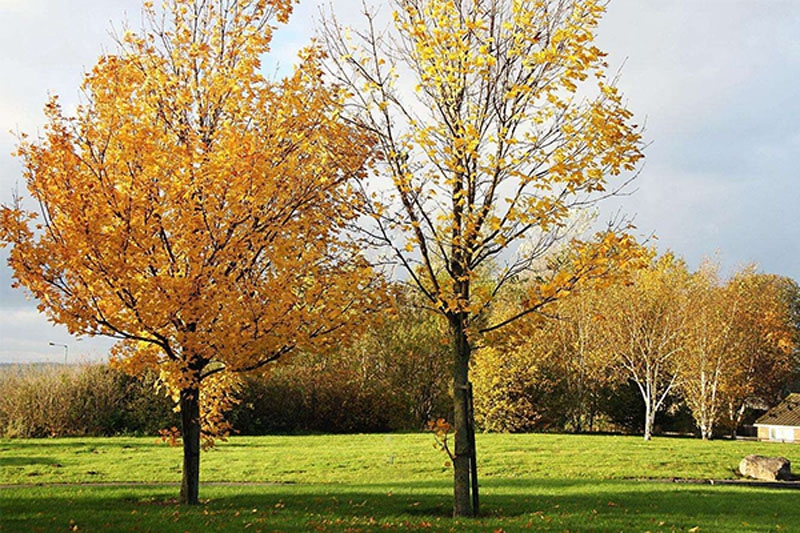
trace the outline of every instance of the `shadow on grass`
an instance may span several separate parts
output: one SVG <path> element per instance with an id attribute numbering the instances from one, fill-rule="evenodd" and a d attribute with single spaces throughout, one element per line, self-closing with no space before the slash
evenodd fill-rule
<path id="1" fill-rule="evenodd" d="M 27 453 L 34 451 L 42 452 L 56 449 L 59 453 L 67 452 L 82 453 L 96 453 L 116 449 L 141 449 L 145 450 L 159 445 L 157 437 L 115 437 L 111 439 L 107 437 L 60 437 L 52 439 L 48 438 L 0 439 L 0 451 L 14 450 L 18 452 Z"/>
<path id="2" fill-rule="evenodd" d="M 2 442 L 10 448 L 13 443 L 13 449 L 19 450 L 54 448 L 60 449 L 81 448 L 90 445 L 87 441 L 87 439 L 74 437 L 66 437 L 57 439 L 38 438 L 24 439 L 4 439 Z"/>
<path id="3" fill-rule="evenodd" d="M 51 465 L 55 466 L 57 464 L 57 460 L 51 457 L 33 456 L 0 456 L 0 468 L 11 467 L 20 467 L 34 465 Z"/>
<path id="4" fill-rule="evenodd" d="M 792 530 L 800 521 L 795 492 L 742 487 L 696 486 L 621 481 L 491 480 L 482 487 L 482 515 L 479 519 L 454 521 L 450 516 L 451 500 L 449 483 L 437 481 L 414 483 L 347 485 L 239 485 L 209 484 L 201 487 L 202 506 L 189 508 L 176 504 L 177 488 L 161 486 L 47 486 L 3 489 L 0 521 L 3 531 L 48 531 L 76 526 L 82 531 L 222 531 L 248 529 L 254 531 L 364 531 L 402 529 L 477 531 L 495 530 L 644 531 L 687 531 L 697 526 L 703 531 Z"/>

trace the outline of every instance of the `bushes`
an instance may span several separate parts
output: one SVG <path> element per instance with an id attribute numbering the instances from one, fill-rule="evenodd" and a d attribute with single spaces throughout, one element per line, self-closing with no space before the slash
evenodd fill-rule
<path id="1" fill-rule="evenodd" d="M 307 354 L 298 354 L 290 361 L 272 368 L 267 373 L 244 376 L 238 403 L 227 416 L 236 433 L 247 435 L 318 432 L 333 433 L 363 433 L 421 429 L 424 425 L 423 417 L 446 416 L 447 396 L 446 375 L 403 365 L 404 373 L 386 362 L 392 351 L 381 350 L 371 341 L 329 358 Z M 0 437 L 18 437 L 105 436 L 123 434 L 157 435 L 160 429 L 179 425 L 178 416 L 172 409 L 172 400 L 155 390 L 155 378 L 135 379 L 105 364 L 66 367 L 57 365 L 0 367 Z M 415 359 L 408 361 L 423 365 L 432 363 Z"/>
<path id="2" fill-rule="evenodd" d="M 105 436 L 119 434 L 155 434 L 160 428 L 177 423 L 170 399 L 154 393 L 154 379 L 137 380 L 103 364 L 93 364 L 67 367 L 48 365 L 33 365 L 6 367 L 0 371 L 0 436 L 7 437 Z"/>
<path id="3" fill-rule="evenodd" d="M 328 356 L 300 353 L 272 368 L 265 374 L 245 377 L 239 404 L 230 415 L 234 428 L 242 434 L 309 432 L 341 433 L 422 430 L 430 420 L 448 416 L 453 405 L 449 396 L 450 374 L 450 352 L 437 316 L 420 310 L 401 296 L 401 304 L 395 312 L 374 323 L 353 345 L 342 347 Z"/>
<path id="4" fill-rule="evenodd" d="M 252 435 L 282 433 L 314 432 L 337 433 L 381 432 L 390 430 L 388 415 L 392 411 L 386 408 L 386 398 L 381 398 L 374 387 L 362 388 L 345 369 L 338 368 L 327 373 L 307 361 L 303 361 L 275 369 L 267 374 L 245 377 L 240 396 L 241 403 L 234 408 L 229 417 L 236 431 L 241 434 Z"/>
<path id="5" fill-rule="evenodd" d="M 373 321 L 363 336 L 327 355 L 298 352 L 274 365 L 268 365 L 262 374 L 243 375 L 237 403 L 226 416 L 236 434 L 251 435 L 278 433 L 356 433 L 423 430 L 429 420 L 449 417 L 452 407 L 450 395 L 450 350 L 446 342 L 446 327 L 435 314 L 422 312 L 407 295 L 397 294 L 398 307 Z M 0 367 L 0 437 L 25 437 L 133 434 L 156 434 L 162 429 L 180 425 L 171 400 L 155 390 L 154 375 L 140 381 L 104 364 L 63 367 L 59 365 Z"/>

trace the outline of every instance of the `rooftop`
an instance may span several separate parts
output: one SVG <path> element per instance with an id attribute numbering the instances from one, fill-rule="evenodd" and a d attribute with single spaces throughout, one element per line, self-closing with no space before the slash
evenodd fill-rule
<path id="1" fill-rule="evenodd" d="M 754 425 L 769 426 L 796 426 L 800 427 L 800 393 L 791 393 L 782 402 L 767 412 L 756 421 Z"/>

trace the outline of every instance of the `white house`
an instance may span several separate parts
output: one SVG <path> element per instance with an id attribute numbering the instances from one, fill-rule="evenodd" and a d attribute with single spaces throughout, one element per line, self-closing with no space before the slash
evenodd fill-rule
<path id="1" fill-rule="evenodd" d="M 800 442 L 800 393 L 791 393 L 782 402 L 770 410 L 758 419 L 754 425 L 757 429 L 758 433 L 758 439 L 762 441 L 785 442 Z"/>

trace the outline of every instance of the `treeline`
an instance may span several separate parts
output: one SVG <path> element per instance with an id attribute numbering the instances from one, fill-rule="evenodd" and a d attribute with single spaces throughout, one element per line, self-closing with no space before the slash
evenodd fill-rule
<path id="1" fill-rule="evenodd" d="M 476 391 L 476 417 L 484 429 L 494 431 L 531 431 L 549 429 L 584 431 L 623 429 L 642 433 L 649 439 L 657 425 L 677 431 L 695 431 L 705 438 L 724 433 L 733 434 L 746 420 L 750 408 L 775 405 L 795 382 L 798 375 L 798 327 L 800 323 L 800 291 L 796 283 L 785 277 L 761 274 L 749 267 L 736 272 L 729 280 L 721 280 L 718 265 L 708 262 L 692 273 L 683 261 L 670 254 L 653 258 L 649 268 L 636 270 L 628 277 L 597 284 L 566 295 L 542 314 L 521 319 L 512 330 L 487 339 L 487 348 L 477 353 L 473 375 Z M 515 307 L 511 297 L 508 314 Z M 505 312 L 501 305 L 494 312 Z"/>
<path id="2" fill-rule="evenodd" d="M 798 326 L 800 322 L 800 290 L 792 280 L 744 268 L 725 281 L 711 262 L 691 273 L 683 261 L 667 253 L 630 277 L 608 280 L 562 295 L 555 304 L 480 339 L 473 363 L 476 421 L 483 431 L 596 431 L 652 434 L 659 431 L 694 432 L 705 438 L 736 432 L 756 408 L 775 404 L 798 379 Z M 225 415 L 236 433 L 254 435 L 271 433 L 416 431 L 437 418 L 449 418 L 452 405 L 446 323 L 422 308 L 411 294 L 398 292 L 394 312 L 372 322 L 366 332 L 352 344 L 328 354 L 301 353 L 263 373 L 249 375 L 237 384 L 236 401 Z M 154 391 L 160 384 L 153 374 L 138 380 L 104 364 L 67 367 L 9 367 L 0 374 L 0 435 L 7 437 L 137 434 L 156 434 L 160 429 L 179 425 L 170 398 Z M 515 312 L 529 280 L 519 279 L 489 312 L 497 319 Z"/>
<path id="3" fill-rule="evenodd" d="M 332 433 L 415 431 L 424 428 L 428 420 L 448 416 L 452 403 L 449 394 L 450 377 L 446 346 L 434 315 L 421 313 L 406 302 L 390 318 L 373 324 L 355 344 L 332 354 L 298 354 L 263 373 L 250 374 L 237 384 L 236 402 L 225 415 L 235 434 L 253 435 L 277 433 L 327 432 Z M 0 370 L 0 437 L 82 436 L 130 434 L 137 435 L 155 435 L 162 429 L 180 426 L 173 402 L 153 374 L 138 380 L 105 363 L 71 366 L 11 366 Z"/>

